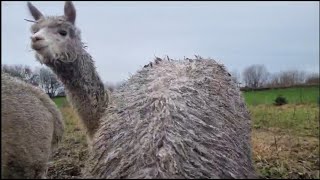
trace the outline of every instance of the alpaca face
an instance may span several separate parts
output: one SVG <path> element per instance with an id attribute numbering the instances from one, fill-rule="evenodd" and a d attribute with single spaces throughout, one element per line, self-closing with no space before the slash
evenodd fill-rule
<path id="1" fill-rule="evenodd" d="M 73 61 L 77 52 L 81 50 L 78 44 L 82 45 L 81 44 L 78 30 L 70 23 L 66 21 L 64 17 L 48 17 L 38 20 L 31 28 L 32 33 L 31 38 L 31 46 L 36 52 L 39 61 L 45 64 L 55 60 L 68 61 Z"/>
<path id="2" fill-rule="evenodd" d="M 49 65 L 53 63 L 58 60 L 65 62 L 71 62 L 77 59 L 77 55 L 82 49 L 82 45 L 80 37 L 80 31 L 74 26 L 75 16 L 76 12 L 71 2 L 66 2 L 65 7 L 65 16 L 60 16 L 46 17 L 30 3 L 28 3 L 29 10 L 36 21 L 31 27 L 31 47 L 35 50 L 36 54 L 36 58 L 42 63 Z"/>

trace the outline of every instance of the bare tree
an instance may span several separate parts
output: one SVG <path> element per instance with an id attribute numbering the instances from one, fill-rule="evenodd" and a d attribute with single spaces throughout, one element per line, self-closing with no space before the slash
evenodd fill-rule
<path id="1" fill-rule="evenodd" d="M 35 86 L 39 87 L 40 83 L 40 77 L 38 73 L 37 74 L 35 70 L 33 74 L 31 77 L 28 81 L 28 83 L 29 83 Z"/>
<path id="2" fill-rule="evenodd" d="M 231 71 L 231 76 L 234 81 L 234 82 L 237 84 L 238 88 L 241 83 L 240 77 L 240 73 L 236 70 L 232 70 L 234 71 Z"/>
<path id="3" fill-rule="evenodd" d="M 280 77 L 280 73 L 274 73 L 269 75 L 269 80 L 265 86 L 267 87 L 271 87 L 271 88 L 275 87 L 279 87 L 281 86 Z"/>
<path id="4" fill-rule="evenodd" d="M 269 73 L 264 65 L 252 65 L 248 67 L 243 71 L 243 79 L 246 86 L 252 88 L 256 88 L 263 87 L 268 78 L 269 74 Z"/>
<path id="5" fill-rule="evenodd" d="M 279 76 L 279 81 L 280 85 L 285 86 L 290 86 L 304 83 L 305 79 L 305 77 L 306 73 L 302 71 L 294 70 L 289 70 L 287 71 L 281 72 Z"/>
<path id="6" fill-rule="evenodd" d="M 296 85 L 297 84 L 301 84 L 305 83 L 307 77 L 307 73 L 304 71 L 300 71 L 302 70 L 298 71 L 297 72 L 295 78 Z"/>
<path id="7" fill-rule="evenodd" d="M 42 67 L 43 68 L 37 69 L 34 71 L 36 72 L 32 79 L 33 81 L 31 82 L 36 83 L 38 83 L 43 90 L 51 97 L 54 97 L 56 92 L 58 88 L 62 87 L 62 83 L 59 81 L 57 77 L 50 69 Z"/>
<path id="8" fill-rule="evenodd" d="M 307 84 L 319 84 L 320 82 L 320 80 L 319 73 L 312 73 L 308 75 L 305 82 Z"/>

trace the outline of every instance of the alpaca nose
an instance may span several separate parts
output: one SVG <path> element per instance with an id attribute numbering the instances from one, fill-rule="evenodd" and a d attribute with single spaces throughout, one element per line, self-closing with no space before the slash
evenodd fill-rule
<path id="1" fill-rule="evenodd" d="M 35 42 L 40 40 L 44 40 L 44 38 L 40 36 L 31 36 L 32 42 Z"/>

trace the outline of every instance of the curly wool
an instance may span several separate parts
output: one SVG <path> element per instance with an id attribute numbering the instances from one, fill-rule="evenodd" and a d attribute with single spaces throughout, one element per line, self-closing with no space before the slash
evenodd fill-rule
<path id="1" fill-rule="evenodd" d="M 128 80 L 126 84 L 112 94 L 113 101 L 101 121 L 101 126 L 96 134 L 93 144 L 89 168 L 89 174 L 96 178 L 251 178 L 255 177 L 251 156 L 250 131 L 250 118 L 239 90 L 223 66 L 210 59 L 197 59 L 186 61 L 157 61 L 144 68 Z"/>

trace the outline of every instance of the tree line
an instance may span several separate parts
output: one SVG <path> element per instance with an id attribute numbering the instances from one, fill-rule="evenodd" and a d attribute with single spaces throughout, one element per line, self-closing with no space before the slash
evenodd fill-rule
<path id="1" fill-rule="evenodd" d="M 63 87 L 62 83 L 58 80 L 57 76 L 48 68 L 44 67 L 38 68 L 40 67 L 36 67 L 33 71 L 30 66 L 24 65 L 9 65 L 6 64 L 2 65 L 2 72 L 8 73 L 12 76 L 20 79 L 27 83 L 29 83 L 44 90 L 50 97 L 54 97 L 55 96 L 58 89 Z"/>
<path id="2" fill-rule="evenodd" d="M 234 81 L 240 86 L 246 88 L 254 89 L 265 88 L 288 87 L 298 85 L 310 85 L 319 84 L 319 73 L 308 73 L 304 71 L 294 70 L 289 70 L 276 73 L 270 73 L 264 65 L 258 64 L 246 67 L 241 74 L 237 71 L 232 71 L 231 75 Z M 30 66 L 24 65 L 11 65 L 4 64 L 2 67 L 2 71 L 20 79 L 35 86 L 42 88 L 50 97 L 54 97 L 59 89 L 59 88 L 63 88 L 63 84 L 59 81 L 57 77 L 49 68 L 45 67 L 36 67 L 33 71 Z M 109 82 L 105 82 L 105 87 L 111 91 L 111 92 L 123 84 L 123 82 L 113 83 Z"/>
<path id="3" fill-rule="evenodd" d="M 288 70 L 275 73 L 270 73 L 264 65 L 259 64 L 255 64 L 247 67 L 243 70 L 242 75 L 242 79 L 240 78 L 240 74 L 236 71 L 232 71 L 231 75 L 236 82 L 243 87 L 248 88 L 254 89 L 263 88 L 289 87 L 299 85 L 319 85 L 319 73 L 308 73 L 304 71 L 298 70 Z"/>

